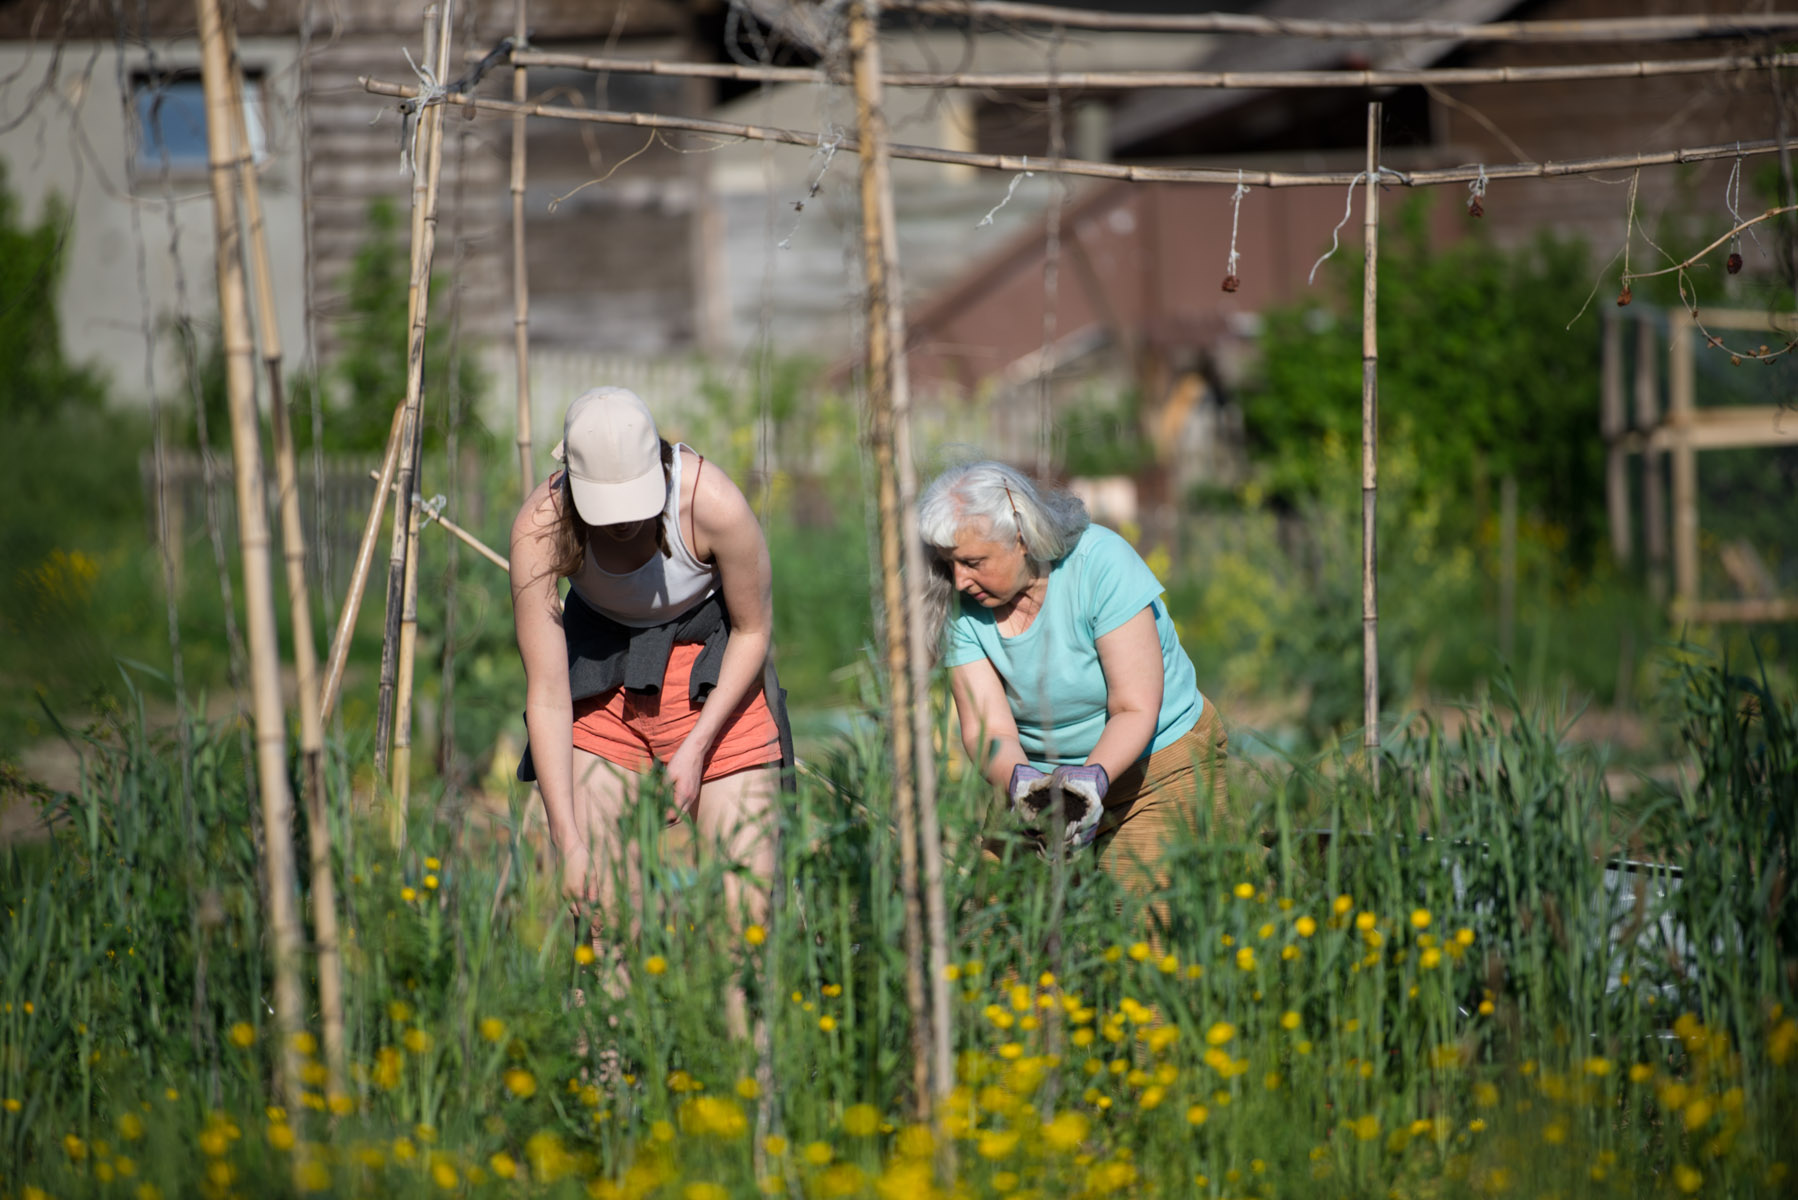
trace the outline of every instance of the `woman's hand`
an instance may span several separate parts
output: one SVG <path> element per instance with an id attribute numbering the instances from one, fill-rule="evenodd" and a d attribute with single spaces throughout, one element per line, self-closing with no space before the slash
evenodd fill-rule
<path id="1" fill-rule="evenodd" d="M 571 829 L 558 834 L 552 827 L 551 840 L 560 862 L 563 894 L 571 903 L 570 907 L 578 919 L 582 909 L 595 899 L 592 876 L 593 868 L 591 848 L 586 841 Z"/>
<path id="2" fill-rule="evenodd" d="M 667 763 L 667 773 L 672 793 L 667 817 L 670 824 L 677 822 L 683 814 L 691 814 L 696 807 L 706 765 L 707 749 L 690 735 Z"/>

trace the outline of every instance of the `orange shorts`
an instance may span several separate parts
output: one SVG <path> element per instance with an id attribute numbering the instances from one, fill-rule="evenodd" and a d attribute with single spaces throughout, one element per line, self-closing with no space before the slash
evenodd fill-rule
<path id="1" fill-rule="evenodd" d="M 702 710 L 689 700 L 689 674 L 703 647 L 697 643 L 674 644 L 660 693 L 653 695 L 633 694 L 620 687 L 574 704 L 573 746 L 633 772 L 645 771 L 653 762 L 667 763 L 693 729 Z M 716 742 L 701 779 L 709 781 L 749 768 L 780 764 L 781 752 L 778 729 L 759 683 L 727 721 Z"/>

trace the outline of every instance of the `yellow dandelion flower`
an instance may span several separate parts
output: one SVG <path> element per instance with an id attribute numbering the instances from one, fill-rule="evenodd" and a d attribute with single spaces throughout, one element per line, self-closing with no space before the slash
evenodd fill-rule
<path id="1" fill-rule="evenodd" d="M 778 1158 L 784 1156 L 788 1148 L 788 1142 L 786 1138 L 777 1134 L 770 1134 L 763 1139 L 763 1149 L 769 1156 Z"/>
<path id="2" fill-rule="evenodd" d="M 423 883 L 427 890 L 435 890 L 439 887 L 440 881 L 435 873 L 424 876 Z"/>
<path id="3" fill-rule="evenodd" d="M 1193 1104 L 1187 1108 L 1185 1116 L 1188 1124 L 1195 1127 L 1203 1125 L 1208 1121 L 1210 1114 L 1209 1110 L 1204 1104 Z"/>
<path id="4" fill-rule="evenodd" d="M 1207 1031 L 1205 1036 L 1208 1044 L 1215 1047 L 1225 1045 L 1234 1038 L 1237 1031 L 1235 1026 L 1227 1022 L 1220 1021 L 1213 1024 Z"/>
<path id="5" fill-rule="evenodd" d="M 420 1028 L 414 1027 L 406 1031 L 402 1038 L 402 1042 L 407 1050 L 415 1054 L 422 1054 L 428 1051 L 432 1044 L 432 1037 L 428 1032 Z"/>
<path id="6" fill-rule="evenodd" d="M 1151 949 L 1147 942 L 1137 941 L 1129 947 L 1128 954 L 1131 959 L 1138 962 L 1146 960 L 1151 955 Z"/>
<path id="7" fill-rule="evenodd" d="M 497 1179 L 508 1180 L 515 1178 L 518 1170 L 518 1163 L 503 1151 L 499 1151 L 491 1155 L 487 1165 Z"/>
<path id="8" fill-rule="evenodd" d="M 495 1017 L 486 1017 L 479 1024 L 479 1033 L 483 1038 L 491 1043 L 498 1043 L 506 1036 L 507 1028 L 503 1021 Z"/>
<path id="9" fill-rule="evenodd" d="M 522 1068 L 512 1068 L 505 1073 L 504 1084 L 508 1091 L 519 1098 L 528 1099 L 537 1091 L 537 1082 L 530 1072 Z"/>
<path id="10" fill-rule="evenodd" d="M 1303 1021 L 1300 1015 L 1297 1011 L 1288 1010 L 1281 1015 L 1280 1024 L 1283 1029 L 1290 1031 L 1297 1030 Z"/>
<path id="11" fill-rule="evenodd" d="M 1011 1130 L 986 1130 L 981 1133 L 976 1146 L 977 1151 L 981 1156 L 990 1160 L 998 1160 L 1008 1157 L 1016 1150 L 1020 1140 L 1019 1132 Z"/>
<path id="12" fill-rule="evenodd" d="M 662 976 L 667 970 L 668 964 L 665 958 L 659 955 L 652 955 L 644 963 L 644 969 L 650 976 Z"/>
<path id="13" fill-rule="evenodd" d="M 757 924 L 751 924 L 745 928 L 743 935 L 745 942 L 751 946 L 760 946 L 764 944 L 767 938 L 767 932 L 764 926 Z"/>
<path id="14" fill-rule="evenodd" d="M 1363 1141 L 1372 1141 L 1380 1135 L 1381 1125 L 1379 1117 L 1374 1114 L 1368 1114 L 1350 1122 L 1350 1129 L 1357 1139 Z"/>
<path id="15" fill-rule="evenodd" d="M 1180 964 L 1178 958 L 1174 955 L 1170 954 L 1163 957 L 1158 964 L 1160 972 L 1167 975 L 1172 975 L 1178 972 Z"/>
<path id="16" fill-rule="evenodd" d="M 818 1028 L 822 1031 L 827 1033 L 834 1031 L 837 1027 L 837 1022 L 835 1018 L 829 1014 L 821 1015 L 818 1021 Z"/>
<path id="17" fill-rule="evenodd" d="M 1041 1135 L 1045 1144 L 1056 1151 L 1067 1152 L 1077 1147 L 1086 1137 L 1090 1129 L 1090 1120 L 1078 1112 L 1062 1112 L 1041 1126 Z"/>
<path id="18" fill-rule="evenodd" d="M 1250 882 L 1240 882 L 1233 888 L 1235 896 L 1239 899 L 1247 900 L 1252 898 L 1255 894 L 1256 889 Z"/>
<path id="19" fill-rule="evenodd" d="M 1427 929 L 1432 921 L 1432 914 L 1426 909 L 1420 907 L 1412 911 L 1409 919 L 1413 927 L 1419 930 Z"/>
<path id="20" fill-rule="evenodd" d="M 400 891 L 400 896 L 403 902 L 407 903 L 411 903 L 417 899 L 417 890 L 410 886 L 403 886 Z"/>
<path id="21" fill-rule="evenodd" d="M 750 1077 L 744 1077 L 737 1080 L 734 1089 L 738 1096 L 746 1100 L 752 1100 L 757 1099 L 760 1093 L 759 1085 L 755 1079 Z"/>
<path id="22" fill-rule="evenodd" d="M 802 1153 L 806 1162 L 815 1166 L 823 1166 L 831 1162 L 834 1155 L 832 1148 L 825 1142 L 814 1141 L 806 1145 Z"/>
<path id="23" fill-rule="evenodd" d="M 1703 1176 L 1699 1170 L 1687 1164 L 1679 1164 L 1674 1167 L 1673 1176 L 1674 1182 L 1679 1191 L 1689 1195 L 1697 1192 L 1703 1184 Z"/>
<path id="24" fill-rule="evenodd" d="M 880 1111 L 871 1104 L 853 1104 L 844 1111 L 841 1122 L 844 1132 L 850 1136 L 859 1137 L 871 1136 L 878 1131 L 880 1120 Z"/>
<path id="25" fill-rule="evenodd" d="M 590 944 L 582 943 L 575 948 L 573 956 L 577 964 L 584 966 L 592 964 L 598 957 Z"/>
<path id="26" fill-rule="evenodd" d="M 255 1030 L 248 1022 L 236 1022 L 230 1028 L 228 1034 L 229 1039 L 232 1043 L 240 1048 L 247 1048 L 253 1045 L 255 1041 Z"/>
<path id="27" fill-rule="evenodd" d="M 290 1125 L 283 1122 L 270 1124 L 267 1131 L 267 1140 L 270 1146 L 278 1151 L 287 1151 L 292 1149 L 295 1143 L 295 1135 Z"/>
<path id="28" fill-rule="evenodd" d="M 1420 955 L 1419 960 L 1420 967 L 1426 970 L 1436 969 L 1440 964 L 1442 959 L 1442 951 L 1433 947 L 1423 951 Z"/>
<path id="29" fill-rule="evenodd" d="M 682 1192 L 683 1200 L 728 1200 L 729 1191 L 716 1182 L 696 1181 L 686 1185 Z"/>
<path id="30" fill-rule="evenodd" d="M 1353 909 L 1355 903 L 1351 895 L 1341 894 L 1333 901 L 1332 908 L 1333 913 L 1338 916 L 1345 915 Z"/>

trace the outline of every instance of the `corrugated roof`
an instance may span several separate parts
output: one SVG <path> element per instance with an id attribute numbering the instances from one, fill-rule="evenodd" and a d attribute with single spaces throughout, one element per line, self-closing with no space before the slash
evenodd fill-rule
<path id="1" fill-rule="evenodd" d="M 1220 37 L 1194 58 L 1189 69 L 1207 71 L 1318 70 L 1353 64 L 1364 68 L 1405 69 L 1426 66 L 1441 59 L 1459 44 L 1448 40 L 1352 41 L 1257 37 Z M 1112 144 L 1121 151 L 1207 117 L 1252 103 L 1272 93 L 1261 90 L 1147 90 L 1128 95 L 1113 109 Z M 1475 23 L 1490 21 L 1519 6 L 1521 0 L 1358 0 L 1350 14 L 1334 0 L 1273 0 L 1250 8 L 1254 13 L 1275 18 L 1324 18 L 1381 21 L 1433 20 Z"/>

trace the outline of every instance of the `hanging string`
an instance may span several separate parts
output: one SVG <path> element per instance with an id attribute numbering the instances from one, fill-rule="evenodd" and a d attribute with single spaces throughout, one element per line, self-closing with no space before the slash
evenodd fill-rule
<path id="1" fill-rule="evenodd" d="M 1250 190 L 1243 181 L 1243 171 L 1239 168 L 1238 181 L 1232 196 L 1232 227 L 1226 274 L 1222 284 L 1222 290 L 1227 293 L 1235 293 L 1241 284 L 1237 273 L 1239 260 L 1238 243 L 1238 232 L 1241 202 Z"/>
<path id="2" fill-rule="evenodd" d="M 1470 195 L 1467 203 L 1468 215 L 1473 218 L 1481 218 L 1484 214 L 1483 201 L 1488 185 L 1488 180 L 1483 163 L 1478 166 L 1478 177 L 1469 184 Z"/>
<path id="3" fill-rule="evenodd" d="M 825 126 L 830 136 L 827 141 L 822 130 L 819 135 L 819 149 L 816 153 L 822 155 L 822 159 L 803 199 L 793 202 L 795 215 L 793 223 L 786 236 L 777 244 L 779 249 L 788 249 L 793 237 L 798 230 L 806 204 L 818 195 L 827 172 L 843 140 L 844 131 L 833 124 Z"/>
<path id="4" fill-rule="evenodd" d="M 1323 263 L 1333 256 L 1339 248 L 1339 234 L 1350 218 L 1356 188 L 1367 178 L 1368 173 L 1364 171 L 1357 173 L 1348 186 L 1343 217 L 1332 231 L 1332 247 L 1315 262 L 1307 278 L 1308 285 L 1314 283 L 1316 273 Z M 1389 175 L 1401 181 L 1405 181 L 1406 177 L 1402 172 L 1381 165 L 1376 168 L 1375 174 L 1383 178 Z"/>
<path id="5" fill-rule="evenodd" d="M 439 103 L 450 93 L 450 89 L 439 84 L 433 71 L 428 67 L 421 67 L 413 59 L 408 49 L 402 45 L 402 53 L 419 81 L 420 89 L 416 96 L 403 102 L 400 106 L 402 118 L 400 168 L 402 174 L 410 175 L 415 171 L 418 138 L 422 123 L 415 120 L 415 115 L 428 105 Z"/>
<path id="6" fill-rule="evenodd" d="M 1739 139 L 1736 146 L 1738 152 L 1725 186 L 1725 199 L 1727 209 L 1735 226 L 1742 226 L 1744 222 L 1739 209 L 1743 158 Z M 1732 275 L 1739 273 L 1744 265 L 1741 253 L 1741 235 L 1738 231 L 1732 241 L 1730 254 L 1726 262 L 1726 271 Z M 1748 231 L 1765 259 L 1768 254 L 1755 231 L 1751 226 Z"/>
<path id="7" fill-rule="evenodd" d="M 1036 172 L 1025 170 L 1013 176 L 1004 198 L 996 205 L 976 224 L 975 229 L 993 225 L 995 214 L 1009 203 L 1022 181 L 1033 177 Z M 1023 160 L 1027 166 L 1028 156 L 1025 155 Z"/>

